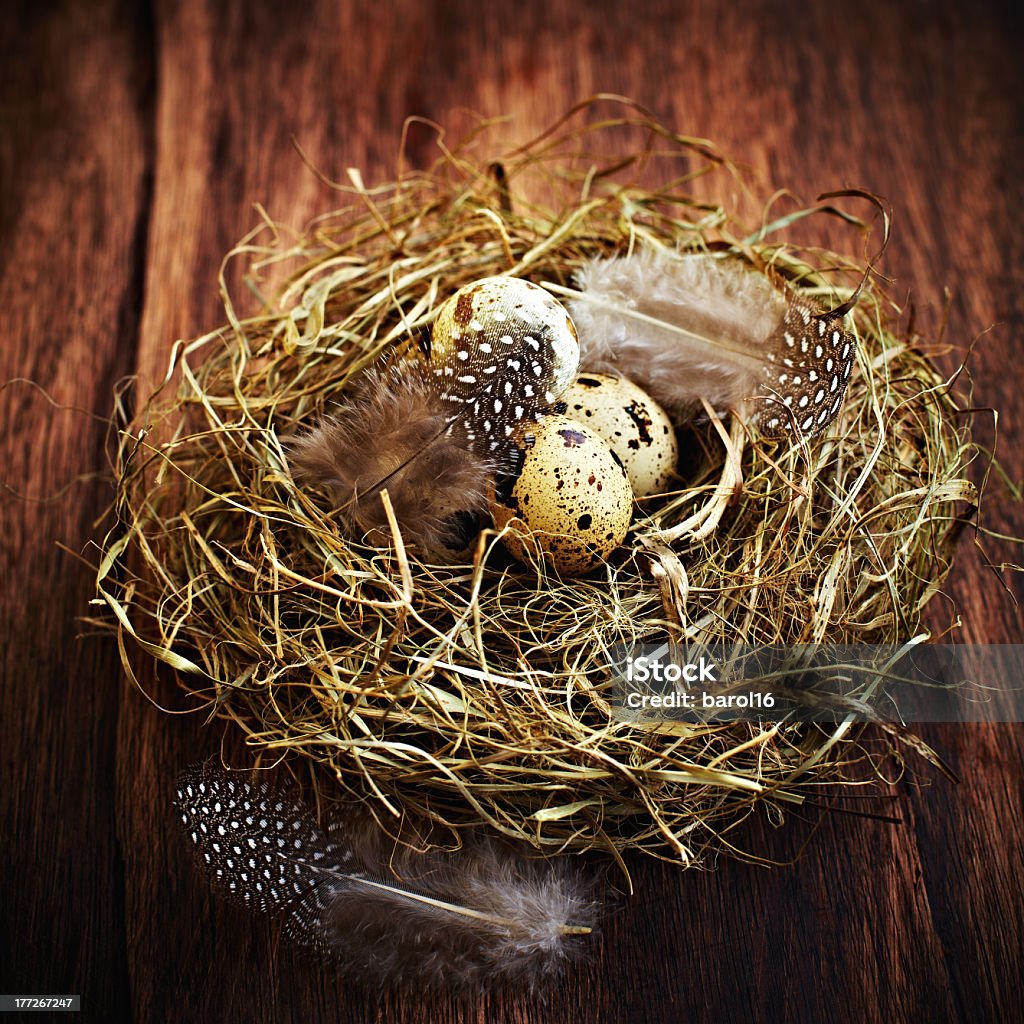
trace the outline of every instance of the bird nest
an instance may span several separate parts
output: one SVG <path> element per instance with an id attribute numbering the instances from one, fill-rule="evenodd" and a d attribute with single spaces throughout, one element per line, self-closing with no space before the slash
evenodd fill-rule
<path id="1" fill-rule="evenodd" d="M 442 830 L 483 825 L 547 852 L 636 849 L 691 865 L 712 849 L 740 852 L 732 829 L 756 805 L 778 814 L 822 788 L 868 781 L 895 733 L 877 730 L 877 744 L 849 723 L 629 723 L 615 713 L 610 664 L 617 645 L 674 640 L 718 644 L 900 644 L 920 634 L 922 612 L 950 569 L 956 533 L 978 498 L 965 469 L 978 453 L 952 390 L 877 283 L 857 261 L 785 241 L 791 226 L 823 205 L 742 231 L 723 207 L 693 198 L 696 178 L 736 192 L 741 177 L 709 144 L 678 136 L 645 116 L 632 113 L 581 127 L 571 118 L 497 164 L 474 162 L 476 139 L 444 153 L 435 167 L 370 191 L 352 171 L 343 210 L 322 217 L 293 245 L 269 220 L 235 250 L 261 306 L 252 316 L 237 312 L 224 277 L 225 326 L 175 347 L 166 380 L 122 429 L 115 467 L 117 524 L 108 535 L 97 580 L 131 673 L 130 640 L 167 667 L 203 710 L 240 728 L 255 762 L 304 764 L 322 799 L 364 799 L 383 823 L 422 813 Z M 602 568 L 576 580 L 507 558 L 495 529 L 484 529 L 463 565 L 430 564 L 405 547 L 397 526 L 387 547 L 355 541 L 325 493 L 295 485 L 287 440 L 345 400 L 361 370 L 424 338 L 443 299 L 469 280 L 502 273 L 571 288 L 574 273 L 589 257 L 624 253 L 642 244 L 686 251 L 722 250 L 779 274 L 798 293 L 837 307 L 863 285 L 849 320 L 860 344 L 846 402 L 828 431 L 796 446 L 739 434 L 715 418 L 678 427 L 683 459 L 670 495 L 642 502 L 625 543 Z"/>

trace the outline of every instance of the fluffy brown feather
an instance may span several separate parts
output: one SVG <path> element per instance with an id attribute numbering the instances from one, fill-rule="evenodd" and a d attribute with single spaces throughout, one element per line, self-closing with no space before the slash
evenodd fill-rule
<path id="1" fill-rule="evenodd" d="M 579 936 L 589 932 L 596 909 L 579 877 L 562 866 L 526 861 L 504 846 L 480 842 L 455 854 L 420 855 L 396 846 L 366 817 L 347 818 L 326 831 L 299 801 L 229 775 L 209 762 L 189 769 L 179 777 L 176 802 L 183 825 L 210 880 L 225 894 L 253 910 L 284 916 L 287 936 L 335 961 L 351 976 L 376 983 L 455 989 L 513 983 L 540 989 L 565 963 L 582 952 Z"/>
<path id="2" fill-rule="evenodd" d="M 386 487 L 405 544 L 416 546 L 423 554 L 445 557 L 464 550 L 478 530 L 479 518 L 487 507 L 486 490 L 496 467 L 486 457 L 474 452 L 450 430 L 452 425 L 431 381 L 419 365 L 412 363 L 365 371 L 348 405 L 291 441 L 289 460 L 296 481 L 325 488 L 357 534 L 376 546 L 387 546 L 393 540 L 380 494 Z"/>

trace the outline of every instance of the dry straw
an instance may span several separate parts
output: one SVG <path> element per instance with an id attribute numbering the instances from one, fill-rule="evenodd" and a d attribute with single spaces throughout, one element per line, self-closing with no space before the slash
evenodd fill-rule
<path id="1" fill-rule="evenodd" d="M 709 144 L 678 136 L 634 110 L 601 122 L 586 106 L 496 167 L 472 162 L 472 144 L 449 152 L 427 173 L 403 173 L 397 183 L 369 191 L 353 171 L 344 209 L 321 219 L 293 246 L 267 225 L 237 249 L 254 287 L 272 273 L 287 280 L 255 315 L 241 318 L 226 297 L 226 326 L 175 348 L 166 382 L 123 430 L 116 465 L 118 522 L 108 537 L 98 579 L 131 674 L 130 640 L 169 668 L 206 710 L 241 727 L 258 764 L 304 757 L 322 799 L 366 799 L 383 822 L 420 811 L 442 826 L 484 825 L 548 852 L 637 849 L 692 865 L 711 849 L 737 851 L 732 829 L 756 805 L 782 812 L 822 789 L 872 777 L 854 767 L 868 755 L 861 731 L 850 725 L 664 725 L 650 731 L 616 720 L 610 708 L 609 656 L 614 644 L 679 637 L 711 643 L 902 643 L 920 636 L 922 610 L 948 573 L 957 529 L 978 499 L 965 471 L 978 454 L 947 382 L 906 333 L 894 333 L 895 308 L 869 280 L 852 315 L 861 350 L 846 404 L 827 435 L 797 449 L 746 439 L 741 484 L 714 531 L 665 543 L 658 536 L 699 512 L 731 473 L 724 433 L 715 422 L 684 432 L 683 476 L 672 498 L 647 504 L 613 563 L 584 579 L 568 580 L 508 563 L 492 530 L 482 533 L 471 565 L 423 565 L 396 534 L 390 551 L 354 543 L 321 493 L 298 491 L 289 474 L 286 439 L 344 398 L 352 377 L 387 354 L 424 336 L 442 300 L 467 280 L 503 272 L 571 287 L 573 272 L 588 256 L 626 252 L 640 244 L 687 250 L 726 249 L 777 271 L 825 304 L 841 304 L 861 280 L 863 268 L 836 254 L 784 244 L 785 229 L 812 210 L 800 210 L 752 233 L 739 231 L 722 208 L 691 198 L 694 179 L 714 173 L 733 192 L 741 179 Z"/>

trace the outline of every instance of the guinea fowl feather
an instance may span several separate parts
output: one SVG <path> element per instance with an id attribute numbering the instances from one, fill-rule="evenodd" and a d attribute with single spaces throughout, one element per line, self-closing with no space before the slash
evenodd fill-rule
<path id="1" fill-rule="evenodd" d="M 380 983 L 456 988 L 514 982 L 536 989 L 557 975 L 564 963 L 581 953 L 578 936 L 588 933 L 596 908 L 578 877 L 567 870 L 523 860 L 505 847 L 482 841 L 455 854 L 417 854 L 390 842 L 369 818 L 351 818 L 325 830 L 299 801 L 229 775 L 209 762 L 186 770 L 179 776 L 176 802 L 182 824 L 210 881 L 222 892 L 253 910 L 284 916 L 286 936 L 336 962 L 351 975 Z"/>
<path id="2" fill-rule="evenodd" d="M 644 249 L 633 256 L 591 260 L 576 274 L 580 293 L 569 304 L 579 334 L 582 371 L 625 375 L 680 419 L 690 417 L 702 407 L 702 398 L 718 411 L 736 410 L 769 434 L 795 433 L 809 436 L 821 429 L 838 413 L 855 355 L 855 341 L 842 324 L 842 316 L 826 312 L 781 283 L 735 259 L 700 254 L 684 256 Z"/>

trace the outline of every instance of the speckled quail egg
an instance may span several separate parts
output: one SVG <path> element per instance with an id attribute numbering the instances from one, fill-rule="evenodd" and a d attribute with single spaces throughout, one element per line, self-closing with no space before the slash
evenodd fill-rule
<path id="1" fill-rule="evenodd" d="M 566 415 L 583 423 L 604 439 L 624 467 L 636 497 L 640 498 L 664 492 L 676 468 L 679 454 L 674 430 L 668 415 L 645 391 L 627 379 L 596 373 L 581 374 L 561 396 L 561 401 L 566 403 Z"/>
<path id="2" fill-rule="evenodd" d="M 429 357 L 442 400 L 453 419 L 451 431 L 479 453 L 492 456 L 515 450 L 512 437 L 528 424 L 540 419 L 572 382 L 578 370 L 579 348 L 575 327 L 564 307 L 544 289 L 524 279 L 502 276 L 481 279 L 459 289 L 442 306 L 433 324 Z"/>
<path id="3" fill-rule="evenodd" d="M 599 565 L 622 543 L 628 530 L 633 507 L 633 493 L 621 463 L 598 435 L 580 422 L 561 415 L 551 415 L 531 431 L 521 444 L 522 466 L 511 487 L 501 487 L 490 509 L 499 529 L 511 524 L 517 532 L 506 534 L 504 543 L 513 556 L 527 563 L 533 544 L 542 552 L 545 561 L 563 576 L 582 575 Z"/>

